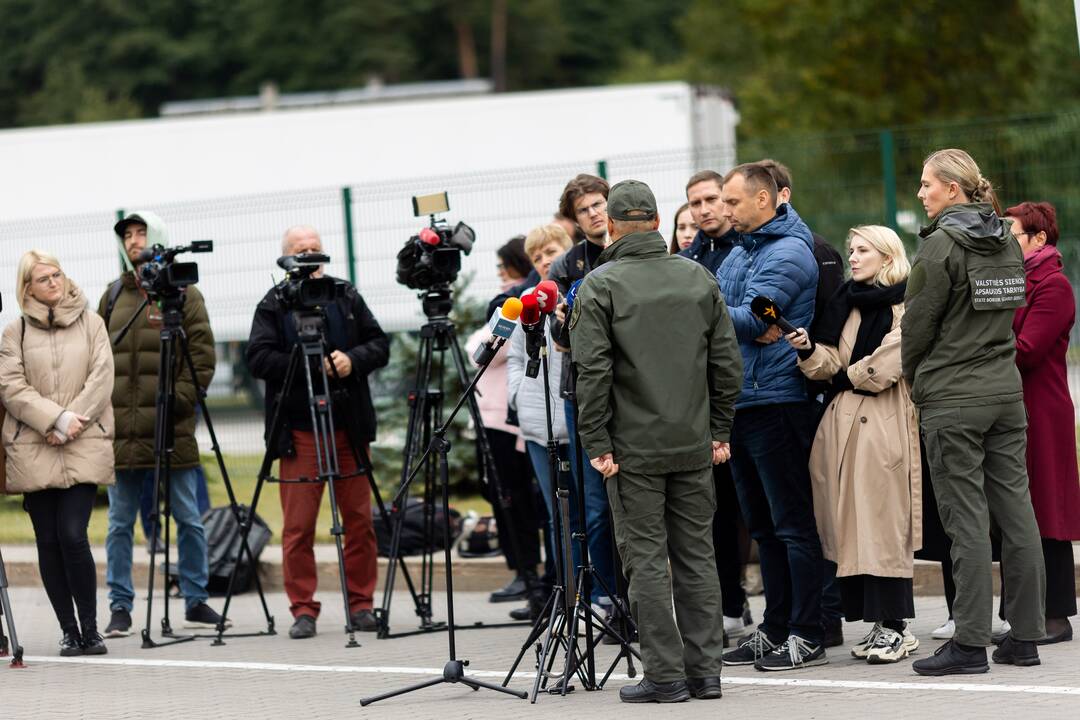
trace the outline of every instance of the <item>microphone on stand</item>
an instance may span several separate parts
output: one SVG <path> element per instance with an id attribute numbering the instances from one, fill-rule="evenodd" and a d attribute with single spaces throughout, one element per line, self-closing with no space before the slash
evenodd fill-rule
<path id="1" fill-rule="evenodd" d="M 488 341 L 482 344 L 474 353 L 473 359 L 479 365 L 485 365 L 489 363 L 498 351 L 512 335 L 516 327 L 516 321 L 522 312 L 522 301 L 512 297 L 507 299 L 500 308 L 498 314 L 492 316 L 492 322 L 488 324 L 492 334 Z"/>
<path id="2" fill-rule="evenodd" d="M 523 308 L 519 318 L 525 334 L 527 359 L 526 370 L 526 376 L 532 378 L 537 377 L 540 366 L 539 352 L 544 343 L 544 335 L 542 322 L 543 318 L 538 299 L 535 292 L 523 296 L 521 300 Z"/>

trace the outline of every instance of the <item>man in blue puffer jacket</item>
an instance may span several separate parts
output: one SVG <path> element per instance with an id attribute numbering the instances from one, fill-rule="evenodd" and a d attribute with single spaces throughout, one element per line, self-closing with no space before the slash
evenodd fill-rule
<path id="1" fill-rule="evenodd" d="M 813 317 L 818 271 L 811 232 L 789 204 L 776 205 L 777 185 L 769 172 L 758 164 L 744 164 L 727 173 L 722 189 L 724 215 L 741 235 L 741 244 L 734 248 L 716 274 L 728 306 L 744 363 L 744 377 L 731 436 L 732 470 L 742 511 L 752 537 L 757 541 L 766 600 L 763 622 L 738 648 L 724 655 L 725 665 L 753 665 L 760 670 L 788 670 L 826 663 L 821 614 L 822 554 L 813 511 L 808 460 L 813 431 L 813 414 L 793 347 L 781 341 L 778 327 L 765 325 L 751 311 L 751 301 L 760 294 L 778 303 L 788 321 L 797 327 L 808 327 Z"/>

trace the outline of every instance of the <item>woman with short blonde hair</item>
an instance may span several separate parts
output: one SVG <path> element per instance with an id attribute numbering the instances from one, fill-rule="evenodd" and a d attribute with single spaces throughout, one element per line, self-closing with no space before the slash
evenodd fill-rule
<path id="1" fill-rule="evenodd" d="M 96 570 L 86 532 L 98 485 L 112 484 L 114 475 L 112 394 L 114 370 L 113 357 L 104 323 L 98 315 L 88 309 L 84 293 L 66 276 L 54 255 L 33 249 L 21 257 L 16 278 L 17 300 L 23 315 L 6 326 L 0 345 L 0 397 L 7 411 L 2 428 L 2 441 L 6 452 L 7 492 L 21 492 L 34 528 L 41 578 L 63 634 L 60 644 L 60 655 L 103 654 L 107 651 L 96 624 Z"/>
<path id="2" fill-rule="evenodd" d="M 921 470 L 917 419 L 908 386 L 901 373 L 901 321 L 910 266 L 901 240 L 893 230 L 880 226 L 862 226 L 851 229 L 848 240 L 852 278 L 839 287 L 827 304 L 811 338 L 803 328 L 785 337 L 799 353 L 798 366 L 808 379 L 828 383 L 825 413 L 818 427 L 810 456 L 814 512 L 825 558 L 838 564 L 837 579 L 846 620 L 874 622 L 867 634 L 850 652 L 871 664 L 898 662 L 919 646 L 918 640 L 906 628 L 905 618 L 914 617 L 913 588 L 913 554 L 921 545 Z"/>

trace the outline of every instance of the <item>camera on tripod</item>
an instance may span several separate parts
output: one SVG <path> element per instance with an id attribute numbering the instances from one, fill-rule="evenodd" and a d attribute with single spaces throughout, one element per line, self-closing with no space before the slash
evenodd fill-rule
<path id="1" fill-rule="evenodd" d="M 324 307 L 344 295 L 344 283 L 328 277 L 312 277 L 317 270 L 330 261 L 329 256 L 322 253 L 309 252 L 297 255 L 281 256 L 277 261 L 278 266 L 286 271 L 286 277 L 275 288 L 276 298 L 283 308 L 290 311 L 314 311 Z"/>
<path id="2" fill-rule="evenodd" d="M 447 221 L 436 217 L 440 213 L 449 212 L 448 195 L 444 192 L 411 198 L 415 217 L 430 215 L 430 225 L 408 240 L 397 256 L 397 281 L 409 288 L 426 291 L 439 286 L 447 287 L 455 281 L 461 268 L 461 257 L 470 253 L 475 241 L 475 231 L 462 221 L 451 229 Z"/>
<path id="3" fill-rule="evenodd" d="M 138 273 L 139 284 L 151 298 L 178 296 L 183 288 L 198 283 L 199 279 L 198 267 L 195 262 L 175 262 L 175 256 L 187 252 L 198 253 L 213 252 L 213 240 L 196 240 L 189 245 L 170 248 L 157 244 L 142 251 L 139 259 L 141 264 Z"/>

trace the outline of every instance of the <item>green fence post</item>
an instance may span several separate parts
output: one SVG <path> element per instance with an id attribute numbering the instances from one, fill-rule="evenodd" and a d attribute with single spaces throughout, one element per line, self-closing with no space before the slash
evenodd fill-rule
<path id="1" fill-rule="evenodd" d="M 883 180 L 884 202 L 884 224 L 895 231 L 898 229 L 897 222 L 897 207 L 896 194 L 897 188 L 895 158 L 894 136 L 891 130 L 885 130 L 880 132 L 880 148 Z"/>
<path id="2" fill-rule="evenodd" d="M 127 260 L 121 239 L 118 250 L 118 256 L 121 274 L 127 271 Z M 125 210 L 121 208 L 122 209 L 117 209 L 116 214 L 117 222 L 124 219 L 125 214 Z"/>
<path id="3" fill-rule="evenodd" d="M 597 175 L 604 180 L 608 180 L 607 169 L 607 160 L 601 160 L 597 162 Z"/>
<path id="4" fill-rule="evenodd" d="M 350 187 L 342 187 L 342 202 L 343 206 L 348 278 L 350 283 L 356 285 L 355 251 L 351 211 L 352 199 Z"/>

